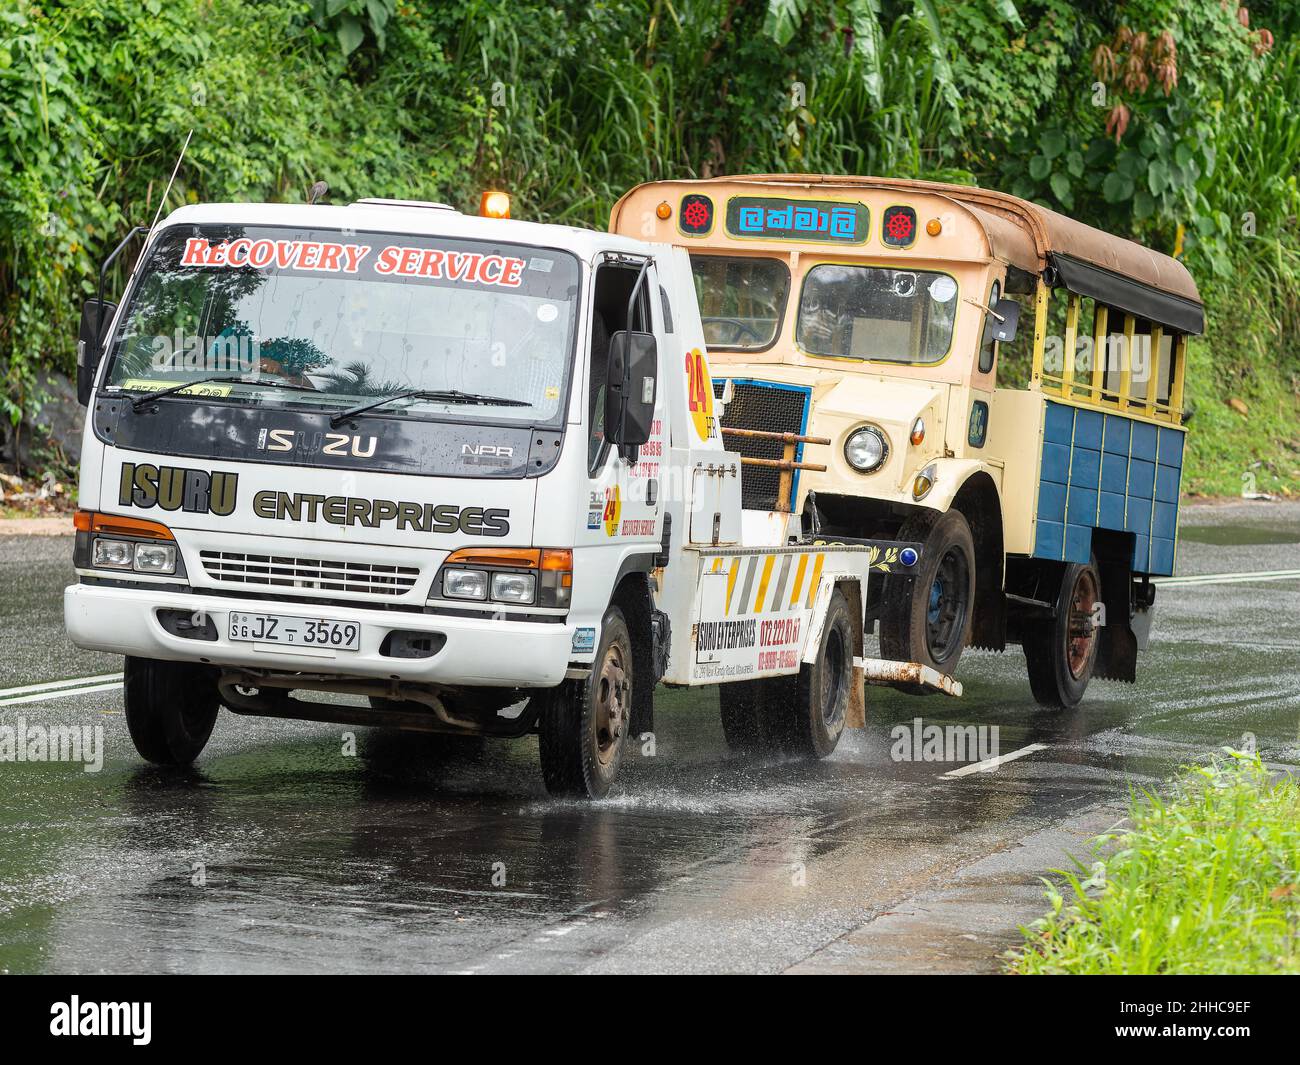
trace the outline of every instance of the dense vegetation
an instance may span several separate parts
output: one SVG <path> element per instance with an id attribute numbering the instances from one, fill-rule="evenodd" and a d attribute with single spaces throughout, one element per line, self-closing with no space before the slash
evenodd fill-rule
<path id="1" fill-rule="evenodd" d="M 1273 779 L 1256 755 L 1230 751 L 1223 761 L 1187 771 L 1168 800 L 1146 793 L 1133 801 L 1128 830 L 1097 839 L 1098 861 L 1066 877 L 1068 896 L 1048 885 L 1049 913 L 1026 931 L 1026 944 L 1011 960 L 1011 971 L 1028 974 L 1251 974 L 1300 972 L 1300 790 L 1294 778 Z"/>
<path id="2" fill-rule="evenodd" d="M 195 139 L 167 206 L 195 200 L 302 199 L 315 179 L 328 181 L 336 202 L 367 194 L 438 199 L 469 207 L 488 184 L 515 192 L 517 216 L 602 226 L 619 193 L 645 178 L 743 171 L 824 171 L 949 178 L 1009 189 L 1187 258 L 1210 307 L 1210 335 L 1193 348 L 1191 487 L 1235 493 L 1249 475 L 1261 491 L 1294 485 L 1300 458 L 1297 400 L 1300 352 L 1300 4 L 1287 0 L 1241 6 L 1216 0 L 545 0 L 166 0 L 0 0 L 0 418 L 13 421 L 40 401 L 39 369 L 71 369 L 79 299 L 92 289 L 98 264 L 129 225 L 151 223 L 178 148 L 192 127 Z"/>

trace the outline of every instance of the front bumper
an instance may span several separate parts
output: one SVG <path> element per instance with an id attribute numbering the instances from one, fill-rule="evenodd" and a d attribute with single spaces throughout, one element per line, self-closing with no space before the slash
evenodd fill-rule
<path id="1" fill-rule="evenodd" d="M 73 643 L 81 648 L 155 659 L 195 662 L 286 672 L 326 673 L 471 687 L 553 687 L 562 681 L 568 666 L 573 630 L 568 624 L 455 617 L 409 612 L 381 611 L 335 606 L 187 594 L 157 593 L 148 590 L 77 584 L 66 588 L 64 598 L 65 627 Z M 247 643 L 227 639 L 230 610 L 322 618 L 359 624 L 361 648 L 356 652 Z M 380 652 L 385 638 L 393 631 L 426 633 L 446 638 L 441 648 L 427 658 L 391 657 Z M 208 616 L 217 630 L 216 641 L 182 637 L 167 631 L 158 618 L 158 610 L 180 610 Z"/>

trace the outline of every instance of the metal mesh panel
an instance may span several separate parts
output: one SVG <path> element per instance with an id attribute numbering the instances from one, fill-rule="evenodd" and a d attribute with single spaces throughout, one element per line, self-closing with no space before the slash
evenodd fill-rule
<path id="1" fill-rule="evenodd" d="M 804 391 L 736 381 L 731 402 L 727 406 L 721 420 L 722 427 L 777 432 L 801 433 L 807 396 Z M 748 509 L 773 510 L 778 508 L 781 470 L 773 468 L 745 465 L 742 469 L 742 505 Z M 727 448 L 746 457 L 779 460 L 783 458 L 785 446 L 782 442 L 726 435 L 723 440 Z M 714 379 L 715 396 L 720 397 L 725 382 Z M 794 457 L 798 461 L 802 454 L 802 445 L 797 445 Z"/>

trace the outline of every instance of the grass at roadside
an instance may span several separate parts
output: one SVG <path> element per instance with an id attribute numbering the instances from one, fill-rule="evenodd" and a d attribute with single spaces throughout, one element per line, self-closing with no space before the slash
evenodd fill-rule
<path id="1" fill-rule="evenodd" d="M 1255 756 L 1229 750 L 1227 759 L 1185 771 L 1168 800 L 1145 792 L 1133 798 L 1129 829 L 1096 839 L 1096 862 L 1066 875 L 1068 897 L 1049 884 L 1050 912 L 1025 930 L 1026 943 L 1009 957 L 1009 972 L 1021 974 L 1300 973 L 1300 784 L 1293 777 L 1274 781 Z"/>

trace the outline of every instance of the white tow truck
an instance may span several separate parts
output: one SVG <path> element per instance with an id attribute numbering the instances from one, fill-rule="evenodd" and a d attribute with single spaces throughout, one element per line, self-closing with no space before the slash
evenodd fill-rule
<path id="1" fill-rule="evenodd" d="M 149 231 L 121 305 L 90 299 L 83 308 L 78 387 L 88 413 L 83 445 L 73 584 L 65 592 L 65 625 L 77 646 L 125 655 L 125 717 L 139 754 L 157 764 L 189 764 L 206 745 L 220 707 L 242 714 L 436 732 L 450 737 L 539 735 L 542 772 L 550 792 L 600 797 L 610 789 L 630 736 L 651 730 L 654 685 L 717 686 L 728 743 L 825 757 L 845 727 L 864 724 L 864 679 L 933 685 L 956 695 L 960 686 L 917 665 L 865 659 L 862 608 L 872 571 L 908 572 L 919 561 L 916 544 L 750 542 L 741 503 L 741 457 L 724 446 L 688 258 L 683 250 L 575 228 L 465 215 L 441 205 L 367 199 L 350 205 L 211 204 L 182 207 Z"/>

